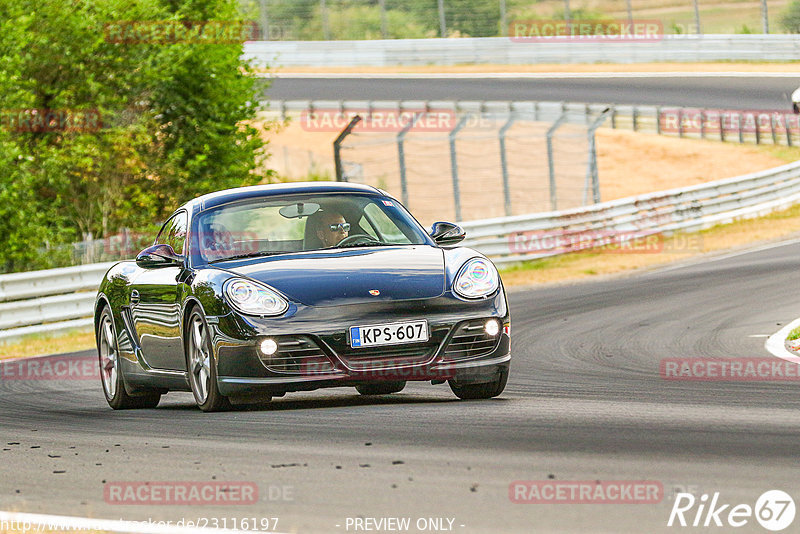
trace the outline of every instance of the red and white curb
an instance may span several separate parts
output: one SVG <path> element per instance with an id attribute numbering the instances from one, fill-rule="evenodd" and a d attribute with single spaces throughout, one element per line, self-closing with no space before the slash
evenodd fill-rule
<path id="1" fill-rule="evenodd" d="M 773 355 L 781 359 L 795 363 L 800 363 L 800 357 L 787 350 L 785 345 L 786 339 L 791 331 L 800 325 L 800 317 L 786 325 L 767 339 L 765 343 L 765 349 Z M 800 351 L 800 343 L 797 343 L 798 349 Z"/>

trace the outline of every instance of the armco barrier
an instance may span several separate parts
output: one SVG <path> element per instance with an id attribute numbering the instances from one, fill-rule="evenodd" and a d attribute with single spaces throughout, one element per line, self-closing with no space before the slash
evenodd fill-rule
<path id="1" fill-rule="evenodd" d="M 89 328 L 92 324 L 92 310 L 97 288 L 103 276 L 114 263 L 103 263 L 64 268 L 0 275 L 0 343 L 10 342 L 31 334 L 66 332 L 70 330 Z"/>
<path id="2" fill-rule="evenodd" d="M 617 235 L 642 235 L 696 230 L 737 219 L 759 216 L 800 203 L 800 161 L 778 168 L 694 186 L 620 199 L 571 210 L 466 222 L 461 223 L 469 235 L 464 245 L 473 247 L 492 258 L 494 262 L 501 265 L 558 254 L 560 250 L 538 250 L 518 246 L 533 231 L 539 243 L 547 238 L 569 235 L 576 241 L 598 244 Z M 91 327 L 94 291 L 79 291 L 95 289 L 111 264 L 97 264 L 70 268 L 0 275 L 1 299 L 8 302 L 0 303 L 0 342 L 13 341 L 31 333 L 54 332 Z"/>
<path id="3" fill-rule="evenodd" d="M 794 61 L 800 58 L 800 35 L 788 34 L 696 35 L 665 35 L 661 40 L 631 43 L 607 41 L 526 42 L 514 41 L 506 37 L 480 38 L 418 39 L 340 41 L 253 41 L 245 44 L 243 57 L 254 61 L 256 65 L 275 67 L 369 67 L 472 64 L 605 63 L 693 62 L 710 61 Z"/>

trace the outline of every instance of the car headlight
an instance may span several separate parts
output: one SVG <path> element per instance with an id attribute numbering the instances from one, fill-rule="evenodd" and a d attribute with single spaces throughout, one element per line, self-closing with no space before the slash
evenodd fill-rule
<path id="1" fill-rule="evenodd" d="M 454 288 L 455 292 L 461 296 L 467 298 L 479 298 L 488 296 L 496 292 L 499 286 L 499 276 L 497 271 L 493 264 L 487 260 L 482 258 L 473 258 L 464 264 L 455 279 Z"/>
<path id="2" fill-rule="evenodd" d="M 283 314 L 288 308 L 288 302 L 275 291 L 265 286 L 244 279 L 237 278 L 227 281 L 224 287 L 224 294 L 229 304 L 242 313 L 252 315 L 268 315 L 272 316 Z"/>

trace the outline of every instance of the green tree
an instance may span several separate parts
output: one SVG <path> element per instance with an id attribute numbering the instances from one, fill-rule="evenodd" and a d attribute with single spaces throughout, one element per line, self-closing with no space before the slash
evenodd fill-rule
<path id="1" fill-rule="evenodd" d="M 8 126 L 0 129 L 0 229 L 7 239 L 0 246 L 0 269 L 9 270 L 49 265 L 45 259 L 34 265 L 33 253 L 48 244 L 61 243 L 89 234 L 100 237 L 121 227 L 148 227 L 165 216 L 180 203 L 205 192 L 258 182 L 265 177 L 255 173 L 266 154 L 258 129 L 250 125 L 257 111 L 256 81 L 249 66 L 241 62 L 242 43 L 141 41 L 132 43 L 112 39 L 107 26 L 117 21 L 236 21 L 238 17 L 236 0 L 75 0 L 0 0 L 0 110 L 63 110 L 99 115 L 103 127 L 71 131 L 28 131 Z"/>
<path id="2" fill-rule="evenodd" d="M 796 34 L 800 33 L 800 0 L 793 0 L 787 7 L 781 17 L 780 21 L 781 25 L 787 33 L 791 33 Z"/>

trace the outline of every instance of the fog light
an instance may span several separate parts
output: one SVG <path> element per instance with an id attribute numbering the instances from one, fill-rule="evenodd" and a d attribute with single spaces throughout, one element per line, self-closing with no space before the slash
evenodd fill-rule
<path id="1" fill-rule="evenodd" d="M 270 356 L 275 354 L 278 350 L 278 346 L 276 342 L 272 339 L 267 339 L 263 340 L 260 347 L 261 351 L 265 355 Z"/>
<path id="2" fill-rule="evenodd" d="M 493 337 L 498 334 L 500 329 L 498 321 L 494 320 L 488 320 L 485 326 L 485 331 L 489 336 Z"/>

